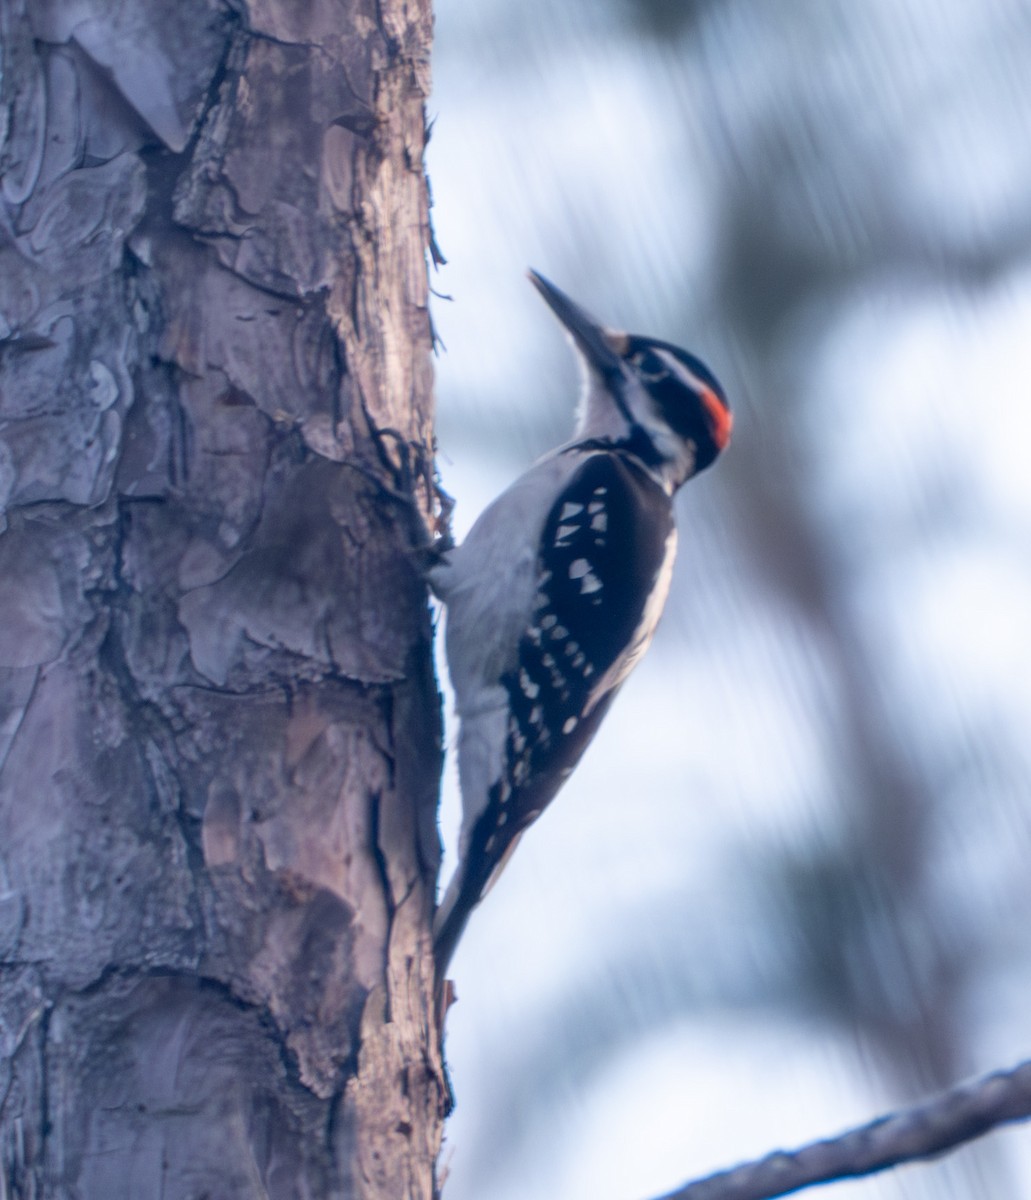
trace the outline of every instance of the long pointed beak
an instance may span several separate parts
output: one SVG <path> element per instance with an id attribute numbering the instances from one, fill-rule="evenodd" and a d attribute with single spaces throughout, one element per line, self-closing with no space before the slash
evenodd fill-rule
<path id="1" fill-rule="evenodd" d="M 625 336 L 608 330 L 593 318 L 562 291 L 537 271 L 530 269 L 527 275 L 573 340 L 591 367 L 605 375 L 622 372 L 622 361 L 619 351 L 620 345 L 626 341 Z"/>

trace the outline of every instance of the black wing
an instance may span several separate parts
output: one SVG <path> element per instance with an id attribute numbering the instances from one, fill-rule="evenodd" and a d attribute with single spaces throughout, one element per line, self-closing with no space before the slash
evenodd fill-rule
<path id="1" fill-rule="evenodd" d="M 632 461 L 608 452 L 590 456 L 575 473 L 553 506 L 543 529 L 534 620 L 519 642 L 517 666 L 502 681 L 509 694 L 511 715 L 507 750 L 508 777 L 500 782 L 499 802 L 508 810 L 505 824 L 514 836 L 545 807 L 581 757 L 614 695 L 619 662 L 625 656 L 644 617 L 646 603 L 666 559 L 673 522 L 672 503 L 661 487 Z"/>
<path id="2" fill-rule="evenodd" d="M 516 666 L 501 679 L 510 699 L 504 776 L 493 786 L 485 810 L 471 834 L 459 887 L 437 938 L 438 962 L 446 963 L 470 912 L 504 864 L 520 835 L 555 795 L 584 752 L 614 696 L 620 681 L 619 667 L 628 660 L 658 576 L 667 563 L 673 529 L 672 504 L 665 492 L 631 459 L 608 451 L 592 455 L 576 470 L 549 513 L 542 533 L 534 617 L 518 644 Z"/>

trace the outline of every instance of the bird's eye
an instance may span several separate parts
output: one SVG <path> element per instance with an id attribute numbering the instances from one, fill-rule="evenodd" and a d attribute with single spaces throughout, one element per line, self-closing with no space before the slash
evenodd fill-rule
<path id="1" fill-rule="evenodd" d="M 632 356 L 631 361 L 644 381 L 654 382 L 658 381 L 668 376 L 669 372 L 667 367 L 655 353 L 649 350 L 642 350 L 637 352 Z"/>

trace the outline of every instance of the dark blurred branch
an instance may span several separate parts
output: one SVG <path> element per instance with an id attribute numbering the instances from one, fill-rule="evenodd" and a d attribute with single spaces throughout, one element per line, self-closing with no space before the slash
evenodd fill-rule
<path id="1" fill-rule="evenodd" d="M 762 1159 L 698 1180 L 656 1200 L 768 1200 L 817 1184 L 871 1174 L 894 1166 L 939 1155 L 1006 1123 L 1031 1118 L 1031 1060 L 1015 1067 L 957 1087 L 927 1103 L 876 1120 L 828 1140 L 812 1143 L 792 1152 L 777 1151 Z"/>

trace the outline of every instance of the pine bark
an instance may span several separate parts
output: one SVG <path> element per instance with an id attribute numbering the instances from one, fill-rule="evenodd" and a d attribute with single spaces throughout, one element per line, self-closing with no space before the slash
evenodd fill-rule
<path id="1" fill-rule="evenodd" d="M 440 753 L 439 708 L 417 544 L 420 519 L 433 507 L 427 193 L 422 163 L 431 25 L 429 0 L 121 0 L 2 0 L 0 324 L 0 1196 L 40 1199 L 431 1197 L 444 1101 L 428 932 L 439 851 L 434 820 Z"/>

